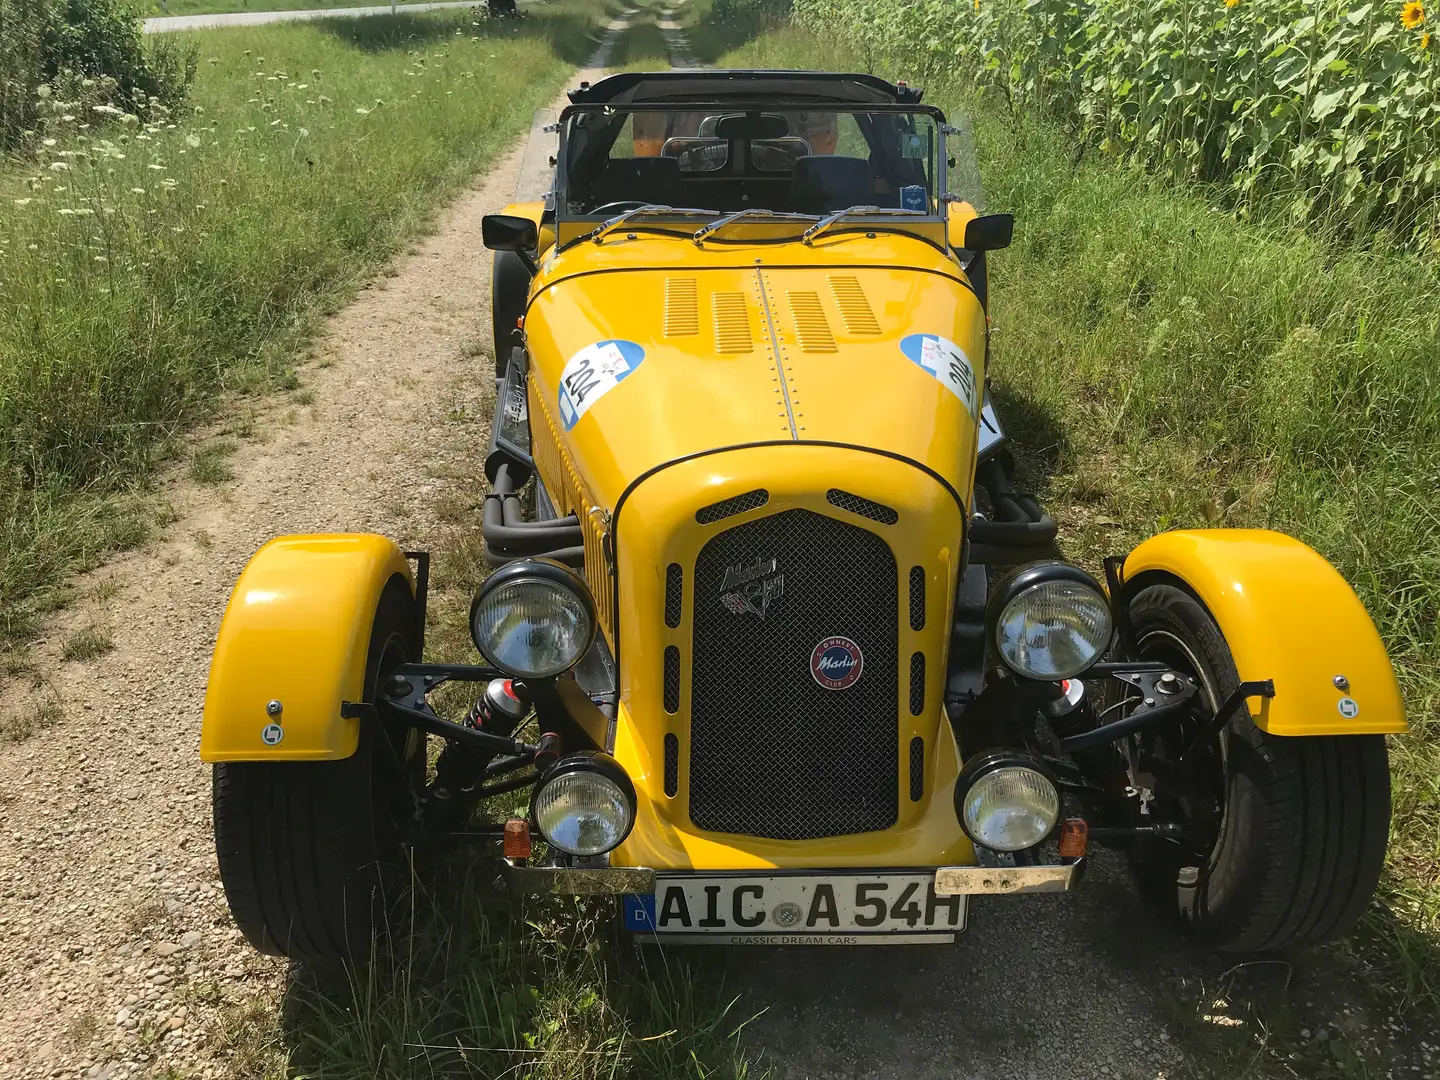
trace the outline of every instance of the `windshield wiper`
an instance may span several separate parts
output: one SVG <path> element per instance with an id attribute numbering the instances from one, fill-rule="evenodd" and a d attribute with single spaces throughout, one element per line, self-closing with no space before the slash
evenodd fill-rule
<path id="1" fill-rule="evenodd" d="M 885 215 L 908 216 L 927 216 L 928 211 L 891 208 L 882 208 L 871 205 L 856 205 L 833 213 L 805 231 L 801 238 L 803 244 L 810 245 L 816 237 L 852 215 Z"/>
<path id="2" fill-rule="evenodd" d="M 737 211 L 711 222 L 697 230 L 693 235 L 693 239 L 697 246 L 701 246 L 707 237 L 732 223 L 750 216 L 761 216 L 771 218 L 800 218 L 811 220 L 815 215 L 803 214 L 796 212 L 778 212 L 763 208 L 753 207 Z"/>
<path id="3" fill-rule="evenodd" d="M 677 208 L 660 204 L 648 204 L 632 209 L 605 221 L 583 238 L 599 243 L 605 235 L 638 217 L 660 214 L 713 214 L 717 211 L 695 208 Z"/>

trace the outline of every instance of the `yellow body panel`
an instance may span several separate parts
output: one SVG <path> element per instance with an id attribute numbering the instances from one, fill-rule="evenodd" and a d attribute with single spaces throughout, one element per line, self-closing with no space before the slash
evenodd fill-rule
<path id="1" fill-rule="evenodd" d="M 582 484 L 598 506 L 612 507 L 628 484 L 650 468 L 688 454 L 756 442 L 837 441 L 897 453 L 935 468 L 960 491 L 968 491 L 973 472 L 974 418 L 939 380 L 903 354 L 899 342 L 911 334 L 936 334 L 957 344 L 968 356 L 977 388 L 983 385 L 984 315 L 956 263 L 920 240 L 883 234 L 874 240 L 846 237 L 827 247 L 786 244 L 782 258 L 764 247 L 698 248 L 685 239 L 644 236 L 636 240 L 577 245 L 551 261 L 535 282 L 524 328 L 531 359 L 530 404 L 556 422 L 561 375 L 567 362 L 585 347 L 607 340 L 633 341 L 646 351 L 640 367 L 593 405 L 568 432 L 556 423 L 555 438 L 566 443 Z M 560 479 L 542 466 L 548 487 Z"/>
<path id="2" fill-rule="evenodd" d="M 214 649 L 202 725 L 201 758 L 208 762 L 252 760 L 324 760 L 348 757 L 357 745 L 358 721 L 340 717 L 341 701 L 361 701 L 369 640 L 380 595 L 390 578 L 401 575 L 414 591 L 410 567 L 399 547 L 388 538 L 367 534 L 285 536 L 270 541 L 251 558 L 232 592 Z M 284 736 L 274 745 L 268 745 L 261 732 L 278 719 Z M 273 719 L 265 708 L 272 699 L 282 704 L 281 716 Z"/>
<path id="3" fill-rule="evenodd" d="M 612 857 L 612 864 L 672 869 L 733 869 L 766 867 L 958 865 L 974 862 L 973 849 L 959 827 L 953 809 L 953 784 L 958 771 L 957 750 L 942 704 L 943 679 L 929 678 L 921 715 L 912 716 L 908 707 L 909 664 L 875 675 L 897 681 L 898 716 L 876 718 L 876 722 L 897 724 L 897 755 L 918 735 L 927 745 L 924 796 L 918 803 L 908 799 L 908 769 L 901 764 L 899 820 L 887 830 L 823 839 L 791 841 L 706 832 L 693 827 L 688 817 L 689 667 L 682 668 L 679 710 L 665 713 L 660 673 L 667 644 L 690 653 L 692 601 L 674 629 L 653 616 L 664 609 L 665 567 L 672 562 L 691 567 L 710 537 L 756 518 L 797 508 L 837 517 L 825 496 L 828 477 L 864 497 L 883 498 L 900 516 L 890 527 L 855 517 L 846 519 L 881 536 L 892 549 L 902 581 L 914 564 L 927 568 L 927 619 L 923 630 L 911 630 L 902 587 L 898 656 L 924 653 L 929 671 L 943 670 L 965 513 L 945 486 L 913 465 L 870 452 L 803 444 L 725 451 L 676 464 L 644 480 L 627 500 L 617 525 L 621 694 L 615 753 L 642 795 L 636 829 Z M 695 509 L 753 489 L 761 476 L 770 496 L 766 506 L 707 525 L 696 524 Z M 674 798 L 664 794 L 662 750 L 665 734 L 675 734 L 679 745 L 679 786 Z M 808 670 L 784 668 L 777 660 L 774 669 L 758 668 L 751 674 L 758 693 L 781 680 L 810 678 Z"/>
<path id="4" fill-rule="evenodd" d="M 525 322 L 534 453 L 539 473 L 559 510 L 586 522 L 586 569 L 607 639 L 618 654 L 621 686 L 615 752 L 641 793 L 638 825 L 611 863 L 675 869 L 830 866 L 957 865 L 975 861 L 952 810 L 958 751 L 942 710 L 942 679 L 930 678 L 921 716 L 908 712 L 908 661 L 887 676 L 905 684 L 894 722 L 901 767 L 898 821 L 888 830 L 818 840 L 786 841 L 704 832 L 690 823 L 685 782 L 673 798 L 665 796 L 659 756 L 668 732 L 680 741 L 680 776 L 688 775 L 688 658 L 683 669 L 680 712 L 665 714 L 659 672 L 666 645 L 690 642 L 689 615 L 673 630 L 657 619 L 668 563 L 691 567 L 710 536 L 754 517 L 794 508 L 845 518 L 824 496 L 831 484 L 899 510 L 899 525 L 882 531 L 903 577 L 914 564 L 927 567 L 932 604 L 946 608 L 917 633 L 901 618 L 900 657 L 922 650 L 933 673 L 943 671 L 948 627 L 975 464 L 976 418 L 984 380 L 984 313 L 954 259 L 914 236 L 848 234 L 814 245 L 693 244 L 689 238 L 618 232 L 599 245 L 580 243 L 548 258 L 534 284 Z M 579 352 L 606 340 L 632 342 L 645 352 L 638 366 L 568 423 L 561 400 L 565 368 Z M 901 343 L 913 335 L 936 335 L 962 349 L 975 396 L 972 403 L 905 352 Z M 707 527 L 696 524 L 696 509 L 762 486 L 771 494 L 764 511 Z M 904 748 L 918 735 L 927 745 L 924 798 L 909 802 Z M 811 676 L 806 672 L 756 671 L 755 681 Z"/>
<path id="5" fill-rule="evenodd" d="M 1271 734 L 1292 736 L 1403 732 L 1406 728 L 1400 692 L 1383 644 L 1373 622 L 1350 586 L 1328 562 L 1303 543 L 1275 531 L 1237 530 L 1168 531 L 1140 544 L 1125 560 L 1124 575 L 1127 583 L 1156 570 L 1178 577 L 1196 593 L 1219 624 L 1242 680 L 1274 679 L 1275 697 L 1250 702 L 1256 725 Z M 1350 717 L 1340 710 L 1345 698 L 1359 707 Z M 1343 674 L 1349 689 L 1336 688 L 1334 678 Z"/>

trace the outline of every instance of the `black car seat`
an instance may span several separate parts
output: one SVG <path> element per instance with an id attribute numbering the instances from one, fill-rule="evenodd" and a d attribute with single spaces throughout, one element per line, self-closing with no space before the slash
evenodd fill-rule
<path id="1" fill-rule="evenodd" d="M 792 183 L 792 206 L 798 212 L 824 214 L 857 205 L 876 205 L 875 182 L 869 164 L 865 159 L 833 155 L 810 155 L 795 159 Z"/>
<path id="2" fill-rule="evenodd" d="M 592 201 L 595 206 L 618 201 L 635 201 L 673 206 L 678 195 L 680 178 L 679 162 L 673 157 L 639 157 L 634 158 L 613 158 L 609 160 L 592 190 Z"/>

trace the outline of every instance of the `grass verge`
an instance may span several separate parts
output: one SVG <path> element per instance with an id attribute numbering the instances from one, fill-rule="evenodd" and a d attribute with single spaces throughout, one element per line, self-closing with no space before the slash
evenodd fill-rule
<path id="1" fill-rule="evenodd" d="M 489 22 L 467 11 L 351 19 L 195 34 L 202 58 L 191 110 L 171 116 L 160 107 L 101 126 L 100 115 L 73 115 L 67 135 L 44 147 L 38 160 L 9 160 L 0 165 L 0 640 L 23 638 L 50 604 L 63 575 L 146 538 L 151 521 L 146 501 L 134 499 L 186 427 L 210 415 L 219 396 L 293 382 L 290 363 L 321 315 L 332 310 L 449 196 L 527 126 L 534 110 L 552 100 L 567 69 L 592 49 L 600 5 L 592 0 L 561 0 L 524 19 Z M 210 454 L 193 464 L 199 480 L 223 480 L 223 454 Z"/>
<path id="2" fill-rule="evenodd" d="M 1352 582 L 1381 627 L 1406 695 L 1411 733 L 1390 740 L 1395 811 L 1388 870 L 1367 930 L 1387 943 L 1371 973 L 1398 990 L 1402 1001 L 1422 1012 L 1440 1004 L 1440 632 L 1440 498 L 1440 389 L 1433 362 L 1440 353 L 1440 264 L 1399 251 L 1333 248 L 1302 231 L 1243 224 L 1212 208 L 1203 190 L 1175 188 L 1102 160 L 1088 160 L 1051 126 L 1007 120 L 1000 104 L 942 84 L 926 98 L 974 120 L 990 208 L 1017 214 L 1016 244 L 992 261 L 993 378 L 1002 416 L 1022 449 L 1029 477 L 1060 523 L 1068 554 L 1091 566 L 1158 531 L 1177 527 L 1254 526 L 1288 531 L 1316 547 Z M 783 27 L 719 59 L 720 66 L 868 69 L 864 57 L 850 46 Z M 876 71 L 903 78 L 905 69 L 876 59 Z"/>

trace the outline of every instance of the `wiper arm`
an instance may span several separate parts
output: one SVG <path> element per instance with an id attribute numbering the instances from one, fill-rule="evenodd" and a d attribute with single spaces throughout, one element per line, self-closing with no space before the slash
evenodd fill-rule
<path id="1" fill-rule="evenodd" d="M 927 216 L 928 211 L 891 208 L 882 208 L 872 205 L 857 205 L 835 212 L 808 229 L 801 237 L 803 243 L 809 245 L 821 234 L 850 216 L 859 215 Z"/>
<path id="2" fill-rule="evenodd" d="M 709 236 L 732 223 L 750 216 L 761 216 L 771 218 L 801 218 L 808 220 L 816 216 L 794 212 L 778 212 L 763 208 L 753 207 L 740 210 L 720 218 L 698 229 L 693 235 L 693 239 L 697 246 L 702 246 L 705 239 Z"/>
<path id="3" fill-rule="evenodd" d="M 660 204 L 647 204 L 627 211 L 603 222 L 583 238 L 598 243 L 610 232 L 638 217 L 659 214 L 714 214 L 713 210 L 694 208 L 677 208 Z"/>

